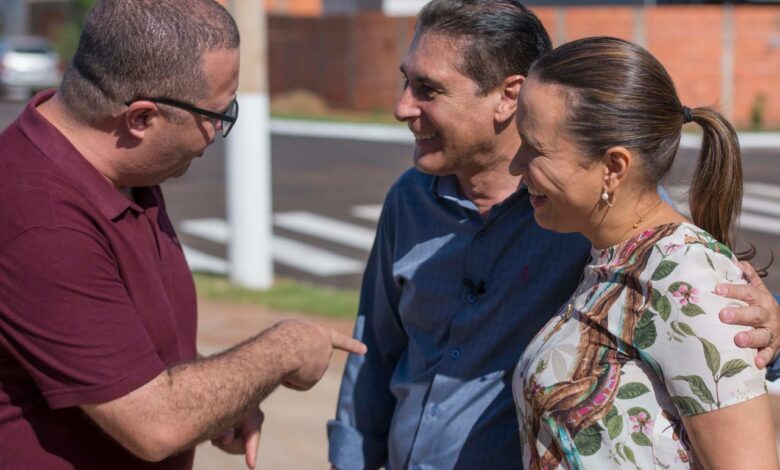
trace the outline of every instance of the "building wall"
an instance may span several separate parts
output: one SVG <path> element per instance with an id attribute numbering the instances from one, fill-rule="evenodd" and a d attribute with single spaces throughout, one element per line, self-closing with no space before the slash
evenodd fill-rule
<path id="1" fill-rule="evenodd" d="M 665 66 L 675 81 L 682 101 L 689 106 L 717 105 L 740 127 L 747 127 L 757 115 L 766 126 L 780 129 L 780 6 L 741 6 L 580 7 L 533 7 L 556 44 L 591 35 L 611 35 L 634 41 L 648 48 Z M 400 92 L 399 63 L 413 33 L 414 17 L 387 17 L 377 12 L 364 12 L 350 16 L 296 17 L 271 15 L 269 21 L 270 61 L 270 81 L 272 94 L 302 89 L 317 93 L 332 107 L 370 111 L 391 109 Z"/>

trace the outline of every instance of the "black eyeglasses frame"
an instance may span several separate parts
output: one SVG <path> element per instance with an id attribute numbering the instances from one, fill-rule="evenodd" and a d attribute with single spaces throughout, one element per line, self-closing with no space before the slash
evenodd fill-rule
<path id="1" fill-rule="evenodd" d="M 166 98 L 138 98 L 124 103 L 127 107 L 133 103 L 139 101 L 147 101 L 171 106 L 196 113 L 210 118 L 219 120 L 223 122 L 222 127 L 222 134 L 223 138 L 227 136 L 232 129 L 237 120 L 239 108 L 238 101 L 235 99 L 230 103 L 227 109 L 232 108 L 235 104 L 235 116 L 215 112 L 203 109 L 182 101 Z M 230 125 L 224 125 L 225 121 Z"/>

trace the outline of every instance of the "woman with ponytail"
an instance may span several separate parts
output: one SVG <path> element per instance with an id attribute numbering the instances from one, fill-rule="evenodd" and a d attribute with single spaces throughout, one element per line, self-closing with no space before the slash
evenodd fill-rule
<path id="1" fill-rule="evenodd" d="M 734 128 L 711 108 L 689 108 L 681 103 L 669 75 L 660 63 L 645 50 L 624 40 L 601 37 L 568 42 L 535 62 L 520 90 L 516 120 L 523 143 L 512 164 L 511 172 L 522 175 L 540 226 L 560 232 L 580 232 L 592 242 L 592 258 L 585 270 L 581 284 L 561 311 L 538 333 L 521 358 L 512 379 L 527 469 L 582 468 L 778 468 L 775 439 L 763 373 L 754 365 L 755 351 L 738 348 L 732 339 L 739 328 L 719 322 L 718 312 L 726 306 L 740 303 L 713 294 L 718 283 L 746 283 L 737 261 L 750 255 L 735 253 L 734 222 L 740 211 L 742 177 L 739 146 Z M 670 169 L 678 149 L 682 126 L 691 121 L 703 128 L 702 148 L 690 191 L 690 220 L 660 198 L 656 187 Z"/>

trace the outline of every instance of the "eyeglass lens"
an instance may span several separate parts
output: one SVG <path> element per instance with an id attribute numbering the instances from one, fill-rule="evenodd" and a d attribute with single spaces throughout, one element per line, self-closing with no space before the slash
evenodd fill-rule
<path id="1" fill-rule="evenodd" d="M 223 137 L 227 137 L 228 134 L 232 129 L 237 119 L 238 115 L 238 103 L 235 99 L 229 106 L 224 114 L 232 118 L 233 118 L 233 122 L 226 121 L 222 121 L 222 133 Z"/>

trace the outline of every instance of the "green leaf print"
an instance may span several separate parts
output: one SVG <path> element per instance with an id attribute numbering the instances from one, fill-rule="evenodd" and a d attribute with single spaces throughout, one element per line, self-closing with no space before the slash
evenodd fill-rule
<path id="1" fill-rule="evenodd" d="M 542 358 L 537 364 L 535 371 L 535 374 L 540 374 L 546 369 L 547 365 L 547 364 Z"/>
<path id="2" fill-rule="evenodd" d="M 683 322 L 676 322 L 679 329 L 681 331 L 685 334 L 692 336 L 696 336 L 695 333 L 689 325 Z"/>
<path id="3" fill-rule="evenodd" d="M 657 331 L 654 323 L 652 320 L 653 314 L 647 309 L 634 329 L 633 346 L 639 349 L 646 349 L 653 345 L 657 337 Z"/>
<path id="4" fill-rule="evenodd" d="M 705 256 L 708 263 L 712 270 L 715 271 L 716 269 L 711 259 L 707 253 L 705 251 Z"/>
<path id="5" fill-rule="evenodd" d="M 613 406 L 602 421 L 606 427 L 609 435 L 610 439 L 614 439 L 622 432 L 623 426 L 623 418 L 618 414 L 617 409 Z"/>
<path id="6" fill-rule="evenodd" d="M 661 261 L 653 273 L 651 278 L 654 282 L 660 280 L 671 274 L 678 264 L 678 263 L 671 261 L 665 260 Z"/>
<path id="7" fill-rule="evenodd" d="M 633 383 L 628 383 L 620 387 L 617 394 L 617 397 L 624 400 L 628 399 L 632 399 L 642 395 L 650 391 L 647 386 L 639 382 L 631 382 Z"/>
<path id="8" fill-rule="evenodd" d="M 681 312 L 690 317 L 692 317 L 703 314 L 706 312 L 697 305 L 692 303 L 688 303 L 681 308 Z"/>
<path id="9" fill-rule="evenodd" d="M 688 383 L 693 393 L 704 403 L 716 405 L 715 399 L 702 378 L 696 375 L 690 375 L 688 376 L 677 376 L 672 378 L 672 380 L 682 380 Z"/>
<path id="10" fill-rule="evenodd" d="M 717 374 L 720 368 L 720 354 L 716 347 L 712 343 L 705 339 L 701 337 L 697 337 L 702 344 L 703 349 L 707 364 L 713 375 L 713 377 Z"/>
<path id="11" fill-rule="evenodd" d="M 645 434 L 641 432 L 634 432 L 630 434 L 632 439 L 637 445 L 644 446 L 651 446 L 652 444 L 648 436 Z"/>
<path id="12" fill-rule="evenodd" d="M 653 289 L 653 296 L 652 305 L 653 307 L 663 319 L 664 321 L 668 321 L 668 319 L 671 313 L 671 304 L 666 295 L 662 293 L 656 289 Z"/>
<path id="13" fill-rule="evenodd" d="M 601 443 L 601 438 L 598 424 L 594 424 L 587 428 L 580 430 L 575 437 L 574 442 L 577 449 L 580 455 L 587 456 L 595 454 L 600 449 Z"/>
<path id="14" fill-rule="evenodd" d="M 634 454 L 630 447 L 626 446 L 623 446 L 623 450 L 628 460 L 635 464 L 636 464 L 636 462 Z"/>
<path id="15" fill-rule="evenodd" d="M 732 377 L 736 375 L 744 369 L 750 366 L 741 359 L 734 359 L 725 363 L 722 368 L 720 373 L 720 377 Z"/>
<path id="16" fill-rule="evenodd" d="M 685 332 L 682 331 L 679 327 L 679 322 L 675 321 L 671 321 L 670 325 L 673 331 L 679 335 L 684 336 L 685 336 Z"/>
<path id="17" fill-rule="evenodd" d="M 687 397 L 678 396 L 674 397 L 671 397 L 673 402 L 683 416 L 688 416 L 703 413 L 705 412 L 704 408 L 692 397 Z"/>
<path id="18" fill-rule="evenodd" d="M 668 291 L 671 293 L 677 292 L 679 290 L 680 286 L 684 285 L 688 287 L 688 288 L 692 287 L 691 285 L 685 282 L 681 281 L 677 281 L 673 283 L 668 287 Z"/>

